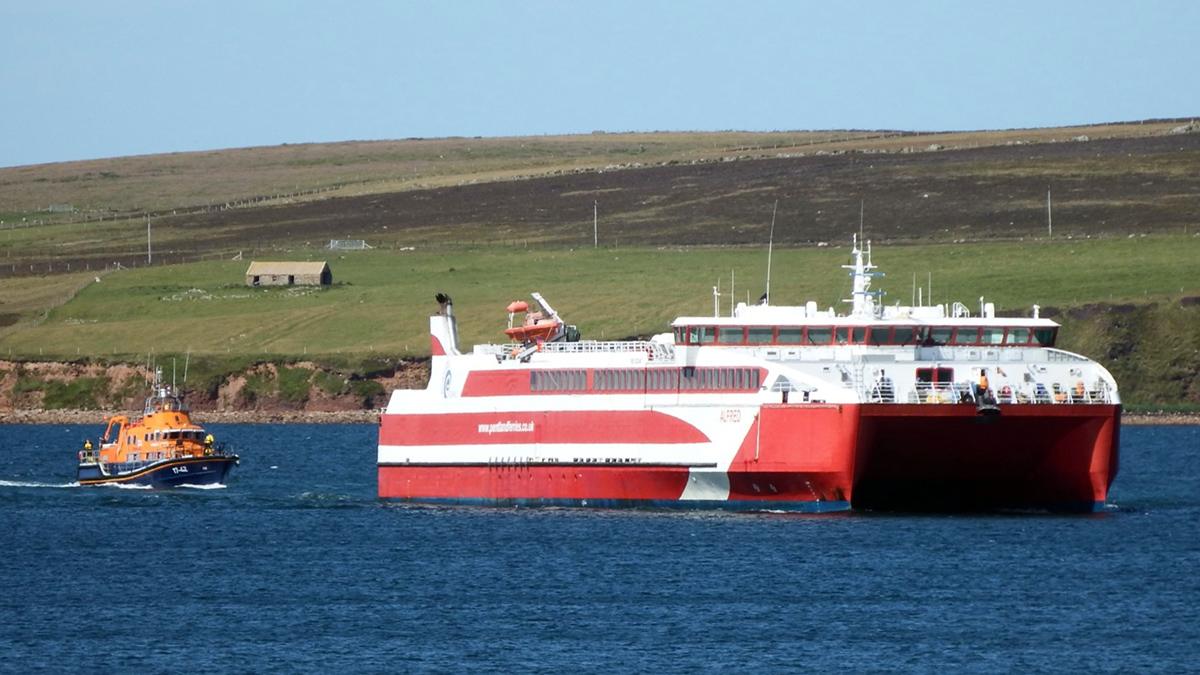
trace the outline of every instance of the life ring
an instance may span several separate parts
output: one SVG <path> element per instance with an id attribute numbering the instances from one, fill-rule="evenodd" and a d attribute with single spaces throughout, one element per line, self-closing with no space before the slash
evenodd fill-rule
<path id="1" fill-rule="evenodd" d="M 1075 393 L 1078 398 L 1083 398 L 1085 394 L 1085 386 L 1082 380 L 1078 380 L 1075 385 Z"/>
<path id="2" fill-rule="evenodd" d="M 1012 391 L 1010 386 L 1004 385 L 1001 389 L 1001 398 L 1007 400 L 1012 400 Z"/>

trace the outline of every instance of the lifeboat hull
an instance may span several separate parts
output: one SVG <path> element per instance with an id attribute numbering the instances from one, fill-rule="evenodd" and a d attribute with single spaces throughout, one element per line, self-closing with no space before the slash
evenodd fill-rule
<path id="1" fill-rule="evenodd" d="M 115 472 L 96 463 L 79 464 L 77 479 L 80 485 L 120 484 L 149 486 L 155 488 L 172 488 L 186 485 L 195 486 L 222 484 L 233 467 L 240 462 L 236 455 L 189 457 L 157 461 Z"/>

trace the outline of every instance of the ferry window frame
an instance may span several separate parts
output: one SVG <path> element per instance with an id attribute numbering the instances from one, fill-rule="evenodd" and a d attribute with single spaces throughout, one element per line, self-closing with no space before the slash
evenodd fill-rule
<path id="1" fill-rule="evenodd" d="M 776 331 L 776 336 L 775 343 L 783 345 L 800 345 L 805 344 L 804 327 L 779 327 Z"/>
<path id="2" fill-rule="evenodd" d="M 720 326 L 717 332 L 716 343 L 722 345 L 740 345 L 745 344 L 745 327 L 724 326 Z"/>
<path id="3" fill-rule="evenodd" d="M 1004 345 L 1025 345 L 1029 344 L 1032 334 L 1032 330 L 1027 327 L 1009 327 L 1005 336 Z M 1024 340 L 1019 340 L 1013 338 L 1023 332 L 1024 334 Z"/>
<path id="4" fill-rule="evenodd" d="M 980 326 L 968 327 L 964 326 L 962 327 L 955 327 L 951 344 L 954 346 L 970 346 L 979 344 Z M 973 333 L 974 337 L 967 341 L 962 338 L 967 338 Z"/>
<path id="5" fill-rule="evenodd" d="M 767 345 L 775 342 L 775 329 L 771 327 L 754 326 L 756 327 L 747 327 L 746 332 L 746 344 L 751 345 Z M 765 336 L 765 340 L 761 339 Z"/>
<path id="6" fill-rule="evenodd" d="M 818 326 L 816 327 L 806 327 L 804 335 L 805 346 L 826 346 L 832 344 L 833 331 L 831 326 Z M 824 342 L 816 342 L 817 336 L 823 336 Z"/>
<path id="7" fill-rule="evenodd" d="M 1043 347 L 1052 347 L 1055 345 L 1057 333 L 1057 327 L 1040 327 L 1032 329 L 1032 336 L 1033 340 L 1032 345 Z"/>
<path id="8" fill-rule="evenodd" d="M 981 327 L 979 334 L 979 338 L 982 345 L 989 346 L 994 346 L 1003 345 L 1006 331 L 1005 327 Z"/>
<path id="9" fill-rule="evenodd" d="M 930 328 L 928 334 L 928 338 L 931 344 L 938 346 L 951 344 L 954 332 L 954 328 L 950 326 L 935 326 Z"/>
<path id="10" fill-rule="evenodd" d="M 715 344 L 717 336 L 717 328 L 714 326 L 701 326 L 696 327 L 698 340 L 695 344 L 699 344 L 703 345 L 710 344 Z"/>
<path id="11" fill-rule="evenodd" d="M 892 344 L 891 340 L 892 328 L 888 326 L 871 327 L 868 332 L 868 344 L 875 346 Z"/>
<path id="12" fill-rule="evenodd" d="M 923 367 L 917 368 L 914 375 L 915 379 L 915 383 L 920 384 L 924 383 L 931 384 L 953 383 L 954 368 L 941 366 L 934 367 Z M 930 379 L 922 379 L 922 373 L 927 373 Z M 946 379 L 939 377 L 944 374 Z"/>
<path id="13" fill-rule="evenodd" d="M 918 327 L 912 326 L 897 326 L 893 328 L 892 337 L 892 344 L 906 345 L 919 343 L 919 332 Z M 906 335 L 902 338 L 902 332 Z"/>
<path id="14" fill-rule="evenodd" d="M 834 339 L 834 343 L 838 345 L 845 345 L 850 344 L 850 327 L 846 326 L 841 326 L 837 327 L 834 327 L 833 333 Z"/>

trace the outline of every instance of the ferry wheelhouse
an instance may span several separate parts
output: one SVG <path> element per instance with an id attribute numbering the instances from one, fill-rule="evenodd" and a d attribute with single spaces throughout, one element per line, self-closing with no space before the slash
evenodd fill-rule
<path id="1" fill-rule="evenodd" d="M 223 483 L 232 467 L 239 463 L 239 457 L 191 420 L 189 407 L 174 387 L 163 383 L 160 372 L 156 371 L 155 383 L 149 396 L 145 399 L 142 418 L 132 419 L 125 415 L 117 415 L 108 419 L 99 447 L 93 447 L 89 438 L 78 455 L 77 481 L 82 485 L 115 484 L 143 485 L 160 488 L 188 485 L 197 486 Z"/>
<path id="2" fill-rule="evenodd" d="M 582 341 L 540 294 L 533 293 L 536 309 L 521 300 L 509 305 L 509 342 L 460 351 L 451 300 L 439 294 L 439 312 L 431 318 L 431 378 L 426 390 L 395 390 L 380 419 L 377 490 L 382 498 L 453 503 L 684 507 L 824 511 L 849 509 L 1021 509 L 1091 511 L 1101 507 L 1117 471 L 1121 407 L 1116 383 L 1105 368 L 1086 357 L 1055 348 L 1059 326 L 1033 309 L 1029 318 L 1003 318 L 983 299 L 975 315 L 965 305 L 884 306 L 871 288 L 875 267 L 856 239 L 853 249 L 851 311 L 843 315 L 810 302 L 800 306 L 739 303 L 729 317 L 681 317 L 649 341 Z"/>

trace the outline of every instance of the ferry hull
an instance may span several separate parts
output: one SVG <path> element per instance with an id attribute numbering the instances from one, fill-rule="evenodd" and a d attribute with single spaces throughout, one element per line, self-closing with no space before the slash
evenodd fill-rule
<path id="1" fill-rule="evenodd" d="M 750 492 L 732 493 L 723 498 L 682 498 L 690 477 L 687 469 L 587 467 L 422 467 L 381 465 L 378 469 L 380 497 L 421 503 L 501 506 L 575 506 L 605 508 L 670 508 L 748 511 L 770 511 L 823 512 L 849 510 L 849 501 L 817 500 L 808 495 L 789 492 L 766 494 Z M 785 485 L 792 477 L 761 476 L 763 488 L 772 480 Z"/>
<path id="2" fill-rule="evenodd" d="M 507 505 L 635 506 L 824 512 L 851 509 L 914 510 L 1031 509 L 1057 511 L 1091 511 L 1102 507 L 1118 466 L 1120 406 L 1114 405 L 1063 406 L 1004 405 L 997 414 L 984 415 L 973 405 L 777 404 L 760 406 L 738 444 L 728 447 L 640 446 L 623 442 L 638 429 L 612 435 L 613 444 L 595 443 L 605 428 L 601 412 L 595 425 L 582 424 L 578 413 L 563 418 L 589 442 L 576 447 L 609 450 L 607 463 L 544 461 L 545 456 L 587 455 L 588 450 L 563 453 L 571 444 L 570 433 L 559 434 L 554 413 L 537 413 L 536 434 L 555 438 L 556 444 L 540 444 L 536 439 L 488 446 L 486 461 L 435 461 L 472 447 L 470 438 L 454 435 L 455 445 L 423 445 L 437 437 L 413 430 L 436 428 L 438 415 L 384 415 L 381 421 L 381 458 L 378 468 L 379 497 L 419 502 Z M 654 464 L 643 459 L 649 454 L 674 457 L 675 462 Z M 662 431 L 661 419 L 646 417 L 645 421 Z M 518 417 L 512 413 L 494 413 L 495 420 Z"/>
<path id="3" fill-rule="evenodd" d="M 206 457 L 190 457 L 160 461 L 130 471 L 110 473 L 101 470 L 98 464 L 80 464 L 76 480 L 82 485 L 125 484 L 130 485 L 144 485 L 156 488 L 171 488 L 186 485 L 205 485 L 222 484 L 230 471 L 239 461 L 237 456 L 210 456 Z"/>
<path id="4" fill-rule="evenodd" d="M 1059 512 L 1088 512 L 1102 509 L 1118 469 L 1120 405 L 1002 405 L 997 414 L 982 414 L 972 405 L 865 405 L 861 417 L 862 441 L 856 462 L 854 508 L 901 510 L 1045 510 Z"/>
<path id="5" fill-rule="evenodd" d="M 856 406 L 811 405 L 807 406 L 763 406 L 732 438 L 720 428 L 700 429 L 664 412 L 632 413 L 623 411 L 507 413 L 473 414 L 460 424 L 459 416 L 384 414 L 380 423 L 379 497 L 423 502 L 605 506 L 667 506 L 745 510 L 838 511 L 850 508 L 857 415 Z M 495 433 L 483 432 L 500 423 L 519 430 L 519 439 L 498 441 Z M 634 443 L 637 438 L 654 439 L 656 443 Z"/>

